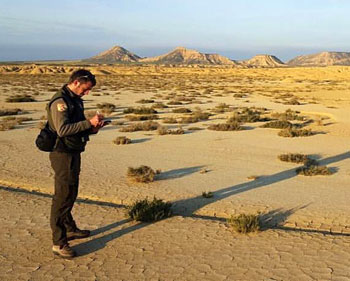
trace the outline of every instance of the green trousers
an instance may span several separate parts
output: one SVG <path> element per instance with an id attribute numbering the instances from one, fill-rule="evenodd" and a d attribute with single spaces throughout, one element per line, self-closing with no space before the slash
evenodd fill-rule
<path id="1" fill-rule="evenodd" d="M 73 206 L 78 194 L 79 179 L 81 160 L 80 153 L 73 153 L 51 152 L 49 156 L 51 164 L 55 174 L 55 188 L 52 202 L 51 211 L 50 224 L 52 231 L 53 245 L 63 245 L 67 243 L 66 233 L 69 232 L 74 231 L 77 227 L 71 213 Z"/>

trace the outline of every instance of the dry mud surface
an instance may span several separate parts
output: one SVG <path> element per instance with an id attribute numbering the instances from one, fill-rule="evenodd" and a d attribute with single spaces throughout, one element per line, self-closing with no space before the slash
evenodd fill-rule
<path id="1" fill-rule="evenodd" d="M 350 207 L 348 203 L 350 170 L 349 148 L 350 134 L 350 80 L 349 67 L 262 69 L 139 67 L 89 67 L 97 76 L 99 83 L 92 93 L 84 98 L 87 111 L 96 111 L 99 103 L 113 103 L 117 108 L 108 116 L 115 122 L 92 138 L 82 157 L 82 169 L 79 197 L 109 204 L 79 202 L 73 212 L 80 226 L 94 230 L 94 236 L 86 240 L 72 242 L 80 257 L 70 261 L 54 258 L 50 251 L 51 245 L 49 223 L 50 195 L 53 190 L 53 176 L 47 154 L 36 150 L 34 143 L 47 101 L 64 82 L 74 67 L 30 66 L 8 66 L 0 68 L 0 110 L 19 108 L 26 112 L 17 116 L 32 118 L 8 130 L 0 131 L 0 185 L 36 192 L 37 194 L 18 192 L 13 189 L 1 189 L 0 272 L 1 280 L 284 280 L 349 280 L 349 261 Z M 210 119 L 190 124 L 180 124 L 186 133 L 182 135 L 160 135 L 155 131 L 119 132 L 120 129 L 133 123 L 125 118 L 124 108 L 153 105 L 138 103 L 142 99 L 151 99 L 169 106 L 158 110 L 158 123 L 175 130 L 179 124 L 164 124 L 165 117 L 179 119 L 187 114 L 172 113 L 173 109 L 181 107 L 211 113 Z M 291 109 L 306 119 L 300 122 L 306 128 L 316 133 L 308 137 L 287 138 L 278 136 L 278 129 L 260 128 L 264 121 L 242 124 L 244 131 L 215 131 L 207 129 L 210 124 L 223 123 L 238 110 L 244 108 L 266 108 L 265 117 Z M 137 200 L 152 196 L 173 202 L 176 216 L 153 224 L 139 224 L 126 220 L 123 207 Z M 262 232 L 250 235 L 233 234 L 225 225 L 225 219 L 234 214 L 262 212 L 269 221 Z M 333 171 L 334 175 L 305 177 L 296 175 L 295 169 L 301 165 L 282 162 L 276 157 L 283 153 L 301 153 L 309 155 Z M 134 183 L 126 177 L 127 168 L 145 165 L 162 171 L 151 184 Z M 18 94 L 27 94 L 36 98 L 36 102 L 9 103 L 5 99 Z M 133 141 L 128 145 L 114 145 L 113 140 L 119 136 L 126 136 Z M 213 191 L 213 199 L 204 199 L 201 195 L 203 191 Z M 180 101 L 182 105 L 172 105 L 171 101 Z M 195 126 L 202 130 L 189 130 Z"/>

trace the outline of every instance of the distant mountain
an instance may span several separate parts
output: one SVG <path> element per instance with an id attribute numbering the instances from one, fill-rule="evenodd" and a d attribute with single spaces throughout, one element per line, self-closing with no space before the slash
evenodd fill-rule
<path id="1" fill-rule="evenodd" d="M 240 61 L 238 62 L 240 63 L 244 66 L 259 67 L 282 67 L 286 65 L 279 59 L 275 56 L 271 55 L 257 55 L 252 58 L 248 60 Z"/>
<path id="2" fill-rule="evenodd" d="M 322 52 L 320 53 L 308 55 L 302 55 L 295 58 L 289 61 L 288 62 L 287 64 L 291 66 L 320 66 L 341 65 L 350 65 L 350 53 L 348 52 Z"/>
<path id="3" fill-rule="evenodd" d="M 222 56 L 218 54 L 207 54 L 201 53 L 195 50 L 187 49 L 183 47 L 177 47 L 172 51 L 166 54 L 159 56 L 141 59 L 140 58 L 139 62 L 146 63 L 170 64 L 197 64 L 220 65 L 236 65 L 237 63 L 233 61 L 226 57 Z"/>
<path id="4" fill-rule="evenodd" d="M 104 63 L 111 64 L 109 63 L 132 62 L 137 62 L 140 58 L 140 57 L 123 48 L 123 47 L 118 46 L 114 46 L 114 47 L 95 56 L 87 59 L 83 60 L 84 62 L 95 63 Z"/>

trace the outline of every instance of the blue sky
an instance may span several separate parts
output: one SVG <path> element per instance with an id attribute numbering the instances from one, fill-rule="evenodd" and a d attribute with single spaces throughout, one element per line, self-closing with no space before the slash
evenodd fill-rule
<path id="1" fill-rule="evenodd" d="M 90 57 L 115 45 L 119 45 L 143 57 L 163 54 L 178 46 L 196 49 L 202 52 L 222 54 L 232 59 L 246 59 L 256 54 L 266 53 L 275 55 L 285 61 L 302 54 L 307 54 L 323 51 L 350 51 L 350 1 L 344 0 L 233 0 L 126 0 L 122 1 L 102 0 L 62 0 L 58 1 L 28 0 L 0 0 L 0 61 L 19 60 L 78 59 Z"/>

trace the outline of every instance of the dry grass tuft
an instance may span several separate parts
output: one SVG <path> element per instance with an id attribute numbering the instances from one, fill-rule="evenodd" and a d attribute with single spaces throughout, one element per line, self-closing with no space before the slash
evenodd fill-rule
<path id="1" fill-rule="evenodd" d="M 278 135 L 284 137 L 300 137 L 311 136 L 315 134 L 315 133 L 310 130 L 312 129 L 304 129 L 286 128 L 288 129 L 284 129 L 279 132 Z"/>
<path id="2" fill-rule="evenodd" d="M 310 165 L 305 166 L 307 167 L 301 167 L 296 170 L 296 173 L 299 175 L 309 176 L 324 175 L 331 175 L 334 173 L 331 169 L 326 166 Z"/>
<path id="3" fill-rule="evenodd" d="M 135 168 L 129 167 L 127 172 L 127 176 L 131 179 L 137 182 L 147 183 L 152 182 L 153 182 L 155 177 L 156 173 L 153 169 L 148 166 L 142 165 L 141 167 Z"/>
<path id="4" fill-rule="evenodd" d="M 159 123 L 152 121 L 145 121 L 147 122 L 142 122 L 129 125 L 124 127 L 119 130 L 121 132 L 127 132 L 144 131 L 148 131 L 157 130 L 160 125 L 159 124 Z"/>
<path id="5" fill-rule="evenodd" d="M 131 144 L 129 143 L 131 143 L 131 139 L 130 139 L 125 136 L 120 136 L 116 138 L 113 142 L 114 143 L 117 145 Z"/>
<path id="6" fill-rule="evenodd" d="M 36 102 L 36 99 L 34 98 L 30 95 L 14 95 L 16 96 L 6 98 L 6 102 L 12 103 L 19 102 Z"/>

